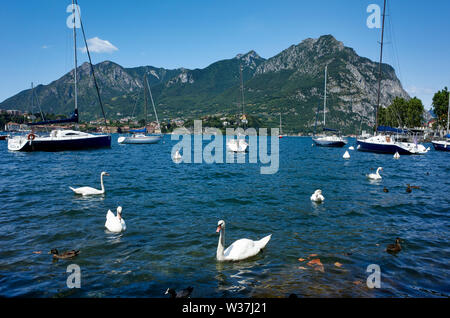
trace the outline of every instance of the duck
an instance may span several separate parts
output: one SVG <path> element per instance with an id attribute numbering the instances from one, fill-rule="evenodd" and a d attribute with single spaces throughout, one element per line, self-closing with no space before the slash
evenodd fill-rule
<path id="1" fill-rule="evenodd" d="M 64 252 L 61 254 L 59 254 L 58 250 L 55 248 L 50 251 L 49 254 L 53 254 L 53 258 L 56 259 L 67 259 L 72 258 L 78 255 L 81 252 L 78 250 L 72 250 Z"/>
<path id="2" fill-rule="evenodd" d="M 367 175 L 368 178 L 374 180 L 378 180 L 382 179 L 381 174 L 380 176 L 379 171 L 383 171 L 383 168 L 382 167 L 378 167 L 376 171 L 376 173 L 371 173 Z"/>
<path id="3" fill-rule="evenodd" d="M 385 187 L 384 186 L 383 190 L 386 194 L 387 193 L 390 191 Z"/>
<path id="4" fill-rule="evenodd" d="M 171 288 L 168 288 L 165 293 L 166 294 L 170 294 L 171 296 L 171 298 L 190 298 L 190 296 L 194 288 L 189 286 L 189 287 L 177 292 L 177 291 Z"/>
<path id="5" fill-rule="evenodd" d="M 345 151 L 345 152 L 343 156 L 344 159 L 349 159 L 350 157 L 350 155 L 348 151 Z"/>
<path id="6" fill-rule="evenodd" d="M 400 154 L 397 152 L 396 152 L 393 157 L 395 159 L 399 159 L 400 158 Z"/>
<path id="7" fill-rule="evenodd" d="M 387 249 L 386 247 L 386 252 L 391 253 L 397 253 L 401 251 L 400 238 L 397 237 L 395 243 L 393 244 L 388 244 Z"/>
<path id="8" fill-rule="evenodd" d="M 216 255 L 217 261 L 238 261 L 242 260 L 247 259 L 256 255 L 265 247 L 271 238 L 272 234 L 269 235 L 257 241 L 252 240 L 244 238 L 245 239 L 240 239 L 231 244 L 227 249 L 224 249 L 225 233 L 225 220 L 219 220 L 217 229 L 215 233 L 220 233 L 218 245 Z"/>
<path id="9" fill-rule="evenodd" d="M 324 201 L 324 196 L 322 194 L 322 190 L 318 189 L 319 190 L 315 190 L 315 191 L 312 195 L 310 199 L 315 202 L 320 203 Z"/>
<path id="10" fill-rule="evenodd" d="M 121 215 L 122 215 L 122 207 L 118 205 L 117 210 L 117 215 L 115 216 L 112 212 L 111 210 L 108 210 L 106 217 L 105 227 L 111 232 L 118 233 L 126 230 L 126 224 L 124 220 Z"/>
<path id="11" fill-rule="evenodd" d="M 103 171 L 100 176 L 101 180 L 101 190 L 100 190 L 90 187 L 84 186 L 86 187 L 75 188 L 69 187 L 71 190 L 77 194 L 85 196 L 88 195 L 97 195 L 104 194 L 105 192 L 105 190 L 103 182 L 103 176 L 109 176 L 109 174 L 108 173 Z"/>

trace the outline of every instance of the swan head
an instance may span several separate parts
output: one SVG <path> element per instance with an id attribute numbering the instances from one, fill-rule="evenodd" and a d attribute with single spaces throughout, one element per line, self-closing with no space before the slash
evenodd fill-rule
<path id="1" fill-rule="evenodd" d="M 318 189 L 314 192 L 314 194 L 319 195 L 323 194 L 322 193 L 322 190 Z"/>
<path id="2" fill-rule="evenodd" d="M 383 168 L 382 167 L 378 167 L 377 172 L 382 171 L 383 171 Z"/>
<path id="3" fill-rule="evenodd" d="M 117 214 L 119 217 L 120 219 L 122 212 L 122 208 L 123 207 L 119 206 L 117 208 Z"/>
<path id="4" fill-rule="evenodd" d="M 101 171 L 101 176 L 106 176 L 104 175 L 109 176 L 109 173 L 103 171 L 102 173 Z"/>
<path id="5" fill-rule="evenodd" d="M 225 221 L 221 220 L 218 222 L 218 226 L 216 232 L 217 233 L 221 231 L 221 230 L 225 228 Z"/>

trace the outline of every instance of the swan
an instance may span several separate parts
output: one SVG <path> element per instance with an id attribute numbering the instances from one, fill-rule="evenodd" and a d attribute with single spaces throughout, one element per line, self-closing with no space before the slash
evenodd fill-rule
<path id="1" fill-rule="evenodd" d="M 105 192 L 105 190 L 103 182 L 103 176 L 108 176 L 110 175 L 106 172 L 101 172 L 101 190 L 96 189 L 91 187 L 85 187 L 75 188 L 69 187 L 71 190 L 77 194 L 84 195 L 82 196 L 89 195 L 93 195 L 104 194 Z"/>
<path id="2" fill-rule="evenodd" d="M 173 156 L 173 160 L 177 161 L 182 159 L 182 157 L 179 151 L 177 150 Z"/>
<path id="3" fill-rule="evenodd" d="M 126 229 L 126 225 L 124 220 L 121 216 L 122 212 L 122 207 L 118 205 L 117 210 L 117 215 L 115 216 L 112 212 L 111 210 L 108 210 L 106 217 L 105 227 L 111 232 L 116 232 L 116 233 L 127 230 Z"/>
<path id="4" fill-rule="evenodd" d="M 376 173 L 371 173 L 366 176 L 370 179 L 376 180 L 380 180 L 382 178 L 380 174 L 379 175 L 379 171 L 382 171 L 383 169 L 382 167 L 378 167 L 376 171 Z"/>
<path id="5" fill-rule="evenodd" d="M 224 250 L 225 232 L 225 221 L 221 220 L 218 223 L 217 231 L 215 232 L 220 232 L 219 240 L 217 250 L 216 257 L 218 261 L 237 261 L 249 258 L 258 254 L 267 244 L 271 238 L 271 234 L 261 239 L 262 240 L 255 241 L 248 239 L 240 239 L 231 244 L 228 248 Z"/>
<path id="6" fill-rule="evenodd" d="M 348 151 L 346 151 L 343 156 L 344 159 L 349 159 L 350 157 L 350 155 Z"/>
<path id="7" fill-rule="evenodd" d="M 317 190 L 313 193 L 311 197 L 311 201 L 317 202 L 319 203 L 323 201 L 324 201 L 324 196 L 322 195 L 322 191 L 319 189 Z"/>
<path id="8" fill-rule="evenodd" d="M 400 154 L 397 152 L 396 152 L 393 157 L 395 159 L 399 159 L 400 158 Z"/>
<path id="9" fill-rule="evenodd" d="M 347 149 L 352 150 L 356 149 L 352 146 L 351 146 Z"/>

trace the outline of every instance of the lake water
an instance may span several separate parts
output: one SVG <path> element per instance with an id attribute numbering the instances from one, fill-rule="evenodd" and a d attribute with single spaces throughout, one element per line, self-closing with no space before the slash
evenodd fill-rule
<path id="1" fill-rule="evenodd" d="M 194 286 L 193 297 L 285 297 L 292 293 L 307 297 L 450 297 L 449 189 L 450 169 L 449 154 L 432 150 L 424 156 L 403 156 L 397 161 L 392 156 L 350 151 L 350 160 L 341 159 L 345 149 L 313 148 L 311 139 L 291 137 L 280 139 L 280 166 L 277 174 L 267 175 L 260 174 L 261 164 L 175 164 L 169 155 L 175 142 L 166 135 L 161 143 L 152 145 L 118 145 L 114 134 L 111 149 L 52 153 L 15 153 L 7 151 L 6 142 L 0 142 L 0 296 L 59 297 L 165 297 L 164 292 L 169 286 L 176 289 Z M 218 263 L 215 258 L 218 240 L 217 223 L 221 218 L 226 221 L 226 246 L 241 238 L 258 239 L 272 233 L 272 238 L 263 253 L 246 261 L 231 263 Z M 120 234 L 108 233 L 104 226 L 107 209 L 115 210 L 118 205 L 122 206 L 127 230 Z M 103 196 L 83 198 L 75 195 L 68 187 L 92 186 L 100 189 L 100 171 L 111 173 L 104 180 L 107 193 Z M 81 269 L 81 289 L 69 289 L 66 285 L 68 264 L 78 264 Z M 366 286 L 367 268 L 372 263 L 381 267 L 381 288 L 370 289 Z M 80 255 L 74 259 L 54 261 L 48 253 L 53 247 L 60 250 L 81 249 Z M 385 253 L 386 245 L 394 242 L 396 237 L 402 238 L 402 251 L 396 255 Z M 310 201 L 311 193 L 321 188 L 326 200 L 320 206 Z M 383 166 L 381 182 L 370 182 L 365 175 Z M 305 263 L 318 257 L 323 265 L 323 272 Z M 405 192 L 407 183 L 421 187 L 409 193 Z"/>

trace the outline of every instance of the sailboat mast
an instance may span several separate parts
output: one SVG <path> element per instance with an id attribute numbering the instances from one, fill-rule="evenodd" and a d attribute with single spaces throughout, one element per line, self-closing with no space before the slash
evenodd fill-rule
<path id="1" fill-rule="evenodd" d="M 450 134 L 449 128 L 450 114 L 450 92 L 449 95 L 447 96 L 449 96 L 448 111 L 447 126 L 447 134 Z"/>
<path id="2" fill-rule="evenodd" d="M 145 76 L 145 80 L 149 93 L 152 104 L 156 119 L 157 123 L 159 129 L 161 130 L 160 124 L 156 110 L 152 95 L 151 91 L 147 77 L 148 76 Z"/>
<path id="3" fill-rule="evenodd" d="M 72 5 L 73 25 L 73 29 L 74 49 L 74 66 L 75 64 L 74 71 L 74 94 L 75 110 L 77 110 L 77 53 L 76 34 L 76 26 L 75 5 L 74 0 L 72 0 Z"/>
<path id="4" fill-rule="evenodd" d="M 241 84 L 241 88 L 242 104 L 242 112 L 243 116 L 245 114 L 244 107 L 244 91 L 243 84 L 242 67 L 242 63 L 240 66 L 240 74 Z"/>
<path id="5" fill-rule="evenodd" d="M 381 88 L 382 68 L 382 61 L 384 33 L 385 13 L 386 4 L 386 0 L 384 0 L 383 14 L 382 21 L 382 30 L 381 34 L 380 51 L 379 73 L 378 86 L 377 102 L 376 111 L 375 125 L 374 129 L 375 133 L 377 131 L 378 121 L 378 110 L 380 106 L 380 98 Z"/>
<path id="6" fill-rule="evenodd" d="M 144 86 L 144 98 L 145 102 L 144 115 L 144 129 L 146 129 L 147 112 L 148 102 L 146 89 Z M 145 74 L 144 76 L 144 80 L 147 85 L 147 79 Z"/>
<path id="7" fill-rule="evenodd" d="M 324 91 L 324 128 L 326 125 L 326 106 L 327 90 L 327 65 L 325 68 L 325 81 L 324 88 L 325 86 Z"/>
<path id="8" fill-rule="evenodd" d="M 280 113 L 280 131 L 279 133 L 281 136 L 282 132 L 282 125 L 281 112 Z"/>

